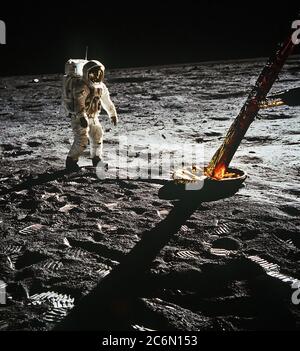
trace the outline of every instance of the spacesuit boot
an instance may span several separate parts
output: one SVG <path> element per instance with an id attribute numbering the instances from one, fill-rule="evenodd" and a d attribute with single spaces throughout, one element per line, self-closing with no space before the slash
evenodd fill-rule
<path id="1" fill-rule="evenodd" d="M 65 166 L 67 171 L 72 172 L 79 171 L 80 167 L 78 166 L 77 161 L 73 160 L 72 158 L 68 156 L 66 159 L 66 164 Z"/>
<path id="2" fill-rule="evenodd" d="M 92 158 L 92 161 L 93 167 L 97 167 L 98 164 L 101 160 L 102 159 L 98 156 L 96 156 Z"/>

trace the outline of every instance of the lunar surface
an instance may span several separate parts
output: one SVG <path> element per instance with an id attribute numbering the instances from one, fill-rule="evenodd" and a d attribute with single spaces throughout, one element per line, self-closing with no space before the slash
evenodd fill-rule
<path id="1" fill-rule="evenodd" d="M 247 173 L 248 177 L 241 188 L 232 196 L 214 201 L 167 199 L 160 196 L 160 190 L 170 179 L 169 175 L 139 179 L 103 177 L 92 167 L 88 152 L 80 159 L 81 171 L 68 174 L 64 172 L 65 159 L 72 142 L 70 121 L 62 106 L 62 74 L 46 75 L 0 78 L 1 131 L 0 138 L 0 278 L 6 302 L 0 305 L 0 330 L 58 330 L 81 329 L 108 330 L 171 330 L 198 331 L 299 329 L 300 273 L 299 195 L 300 191 L 300 108 L 284 106 L 261 111 L 249 129 L 231 164 Z M 116 70 L 107 71 L 105 80 L 119 115 L 119 125 L 114 128 L 103 110 L 101 120 L 104 130 L 104 163 L 113 170 L 116 155 L 120 152 L 120 137 L 127 142 L 129 169 L 139 156 L 151 148 L 151 157 L 154 163 L 162 156 L 182 150 L 184 144 L 194 145 L 203 164 L 207 164 L 221 143 L 227 130 L 238 113 L 266 60 L 252 60 Z M 294 56 L 287 62 L 271 92 L 299 87 L 300 57 Z M 145 157 L 140 157 L 143 168 L 147 161 Z"/>

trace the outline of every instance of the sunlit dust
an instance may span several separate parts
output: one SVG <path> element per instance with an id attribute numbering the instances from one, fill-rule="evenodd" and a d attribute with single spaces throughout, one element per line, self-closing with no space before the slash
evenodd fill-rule
<path id="1" fill-rule="evenodd" d="M 207 167 L 201 168 L 197 166 L 188 167 L 180 169 L 178 169 L 173 173 L 172 177 L 177 184 L 183 184 L 199 182 L 204 180 L 204 178 L 210 178 L 218 181 L 230 179 L 236 179 L 241 176 L 240 172 L 234 170 L 230 168 L 226 169 L 225 165 L 220 164 L 210 175 Z"/>
<path id="2" fill-rule="evenodd" d="M 263 109 L 274 107 L 281 106 L 285 104 L 281 99 L 275 99 L 277 100 L 267 101 L 269 100 L 262 101 L 259 105 L 260 108 Z"/>

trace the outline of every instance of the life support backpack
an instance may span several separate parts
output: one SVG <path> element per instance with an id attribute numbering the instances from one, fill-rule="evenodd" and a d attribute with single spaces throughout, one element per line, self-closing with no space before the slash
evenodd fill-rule
<path id="1" fill-rule="evenodd" d="M 66 109 L 69 113 L 74 113 L 75 111 L 75 102 L 73 96 L 73 84 L 76 79 L 84 77 L 83 76 L 83 66 L 90 61 L 83 59 L 70 59 L 66 62 L 65 67 L 65 74 L 63 78 L 63 102 Z"/>
<path id="2" fill-rule="evenodd" d="M 65 65 L 65 74 L 63 80 L 63 95 L 64 105 L 66 109 L 69 113 L 75 113 L 75 104 L 73 92 L 73 86 L 74 82 L 78 79 L 85 79 L 85 81 L 88 81 L 88 73 L 91 69 L 95 67 L 99 67 L 102 73 L 101 80 L 103 79 L 105 68 L 103 64 L 96 60 L 74 59 L 69 59 Z M 86 105 L 87 110 L 95 110 L 94 104 L 99 105 L 99 110 L 101 105 L 98 103 L 101 95 L 101 92 L 99 88 L 95 89 L 94 84 L 90 82 L 89 87 L 92 93 L 91 97 L 87 98 Z"/>

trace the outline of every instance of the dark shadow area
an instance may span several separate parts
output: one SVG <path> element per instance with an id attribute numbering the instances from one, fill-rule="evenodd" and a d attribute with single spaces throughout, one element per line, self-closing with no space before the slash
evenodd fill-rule
<path id="1" fill-rule="evenodd" d="M 164 246 L 169 242 L 197 209 L 201 209 L 202 198 L 194 197 L 175 202 L 174 207 L 165 219 L 160 222 L 156 227 L 143 233 L 142 238 L 131 251 L 121 260 L 119 265 L 107 276 L 98 285 L 91 293 L 84 297 L 74 309 L 70 313 L 54 330 L 129 330 L 131 323 L 136 317 L 137 306 L 143 304 L 138 295 L 143 276 L 149 271 L 152 262 L 156 257 Z M 237 189 L 230 193 L 228 191 L 226 195 L 231 196 L 235 193 Z"/>
<path id="2" fill-rule="evenodd" d="M 185 184 L 177 184 L 172 181 L 167 182 L 163 187 L 159 189 L 159 193 L 158 194 L 161 199 L 170 200 L 180 199 L 188 202 L 191 201 L 200 201 L 205 202 L 216 201 L 225 198 L 229 197 L 236 193 L 242 185 L 242 184 L 245 179 L 241 180 L 234 180 L 229 182 L 225 181 L 215 181 L 211 179 L 207 178 L 204 182 L 203 187 L 197 190 L 187 190 Z"/>
<path id="3" fill-rule="evenodd" d="M 70 172 L 65 169 L 49 171 L 39 174 L 31 175 L 18 184 L 5 189 L 0 190 L 0 195 L 4 195 L 12 193 L 18 191 L 29 189 L 34 186 L 41 185 L 55 180 L 64 179 L 64 178 L 69 180 L 73 177 L 76 177 L 80 175 L 80 171 L 95 169 L 95 167 L 87 166 L 83 166 L 79 172 Z M 163 185 L 166 184 L 167 180 L 159 179 L 139 179 L 133 180 L 123 179 L 131 182 L 137 182 L 154 183 Z M 120 178 L 118 179 L 102 179 L 104 180 L 99 179 L 99 182 L 103 181 L 108 182 L 121 182 L 124 180 Z"/>
<path id="4" fill-rule="evenodd" d="M 31 175 L 21 182 L 7 189 L 4 189 L 0 191 L 0 195 L 4 195 L 9 194 L 16 191 L 20 191 L 22 190 L 29 189 L 34 186 L 43 184 L 62 178 L 70 173 L 64 169 L 62 170 L 48 171 L 44 173 L 33 175 Z"/>

